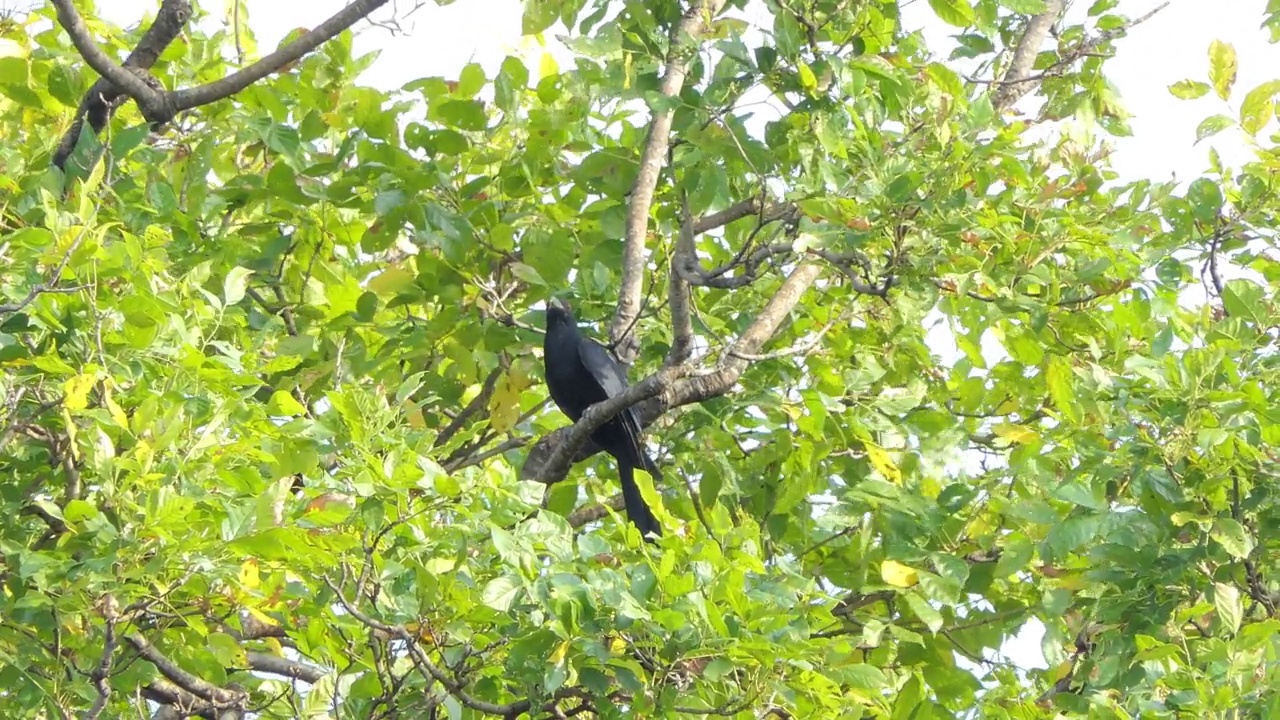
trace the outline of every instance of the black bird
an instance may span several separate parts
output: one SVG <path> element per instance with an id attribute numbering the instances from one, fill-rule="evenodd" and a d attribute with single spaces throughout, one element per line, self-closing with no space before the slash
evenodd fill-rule
<path id="1" fill-rule="evenodd" d="M 572 421 L 577 422 L 588 407 L 620 393 L 628 386 L 625 371 L 604 347 L 581 334 L 568 303 L 557 298 L 548 302 L 544 343 L 545 377 L 552 400 Z M 628 407 L 592 432 L 591 439 L 616 459 L 627 516 L 646 538 L 650 532 L 661 537 L 661 525 L 643 499 L 634 479 L 634 468 L 641 467 L 656 480 L 660 478 L 659 470 L 643 448 L 641 425 L 633 407 Z"/>

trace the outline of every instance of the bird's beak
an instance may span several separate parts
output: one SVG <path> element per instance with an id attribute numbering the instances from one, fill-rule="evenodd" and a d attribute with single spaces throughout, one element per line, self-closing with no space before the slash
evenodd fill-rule
<path id="1" fill-rule="evenodd" d="M 568 301 L 560 297 L 552 297 L 548 302 L 548 308 L 554 308 L 563 312 L 572 312 Z"/>

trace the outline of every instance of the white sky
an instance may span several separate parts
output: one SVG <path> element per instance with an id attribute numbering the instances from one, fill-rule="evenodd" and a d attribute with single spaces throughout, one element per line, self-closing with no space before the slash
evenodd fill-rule
<path id="1" fill-rule="evenodd" d="M 1110 140 L 1117 149 L 1111 160 L 1123 179 L 1191 180 L 1208 168 L 1208 145 L 1216 147 L 1227 165 L 1237 167 L 1251 158 L 1245 139 L 1230 130 L 1195 146 L 1195 129 L 1202 119 L 1217 112 L 1234 116 L 1246 91 L 1275 77 L 1280 64 L 1280 47 L 1267 44 L 1268 32 L 1261 28 L 1263 0 L 1172 0 L 1171 5 L 1118 42 L 1118 55 L 1107 64 L 1107 71 L 1129 112 L 1133 137 Z M 356 53 L 382 49 L 381 56 L 362 80 L 386 91 L 426 76 L 455 77 L 467 62 L 479 62 L 492 78 L 503 58 L 520 49 L 536 49 L 535 40 L 520 38 L 521 6 L 520 0 L 462 0 L 441 8 L 426 0 L 426 5 L 402 24 L 405 35 L 396 35 L 364 23 L 357 26 Z M 304 3 L 276 0 L 248 0 L 250 19 L 262 53 L 271 52 L 286 33 L 299 26 L 314 27 L 347 3 L 343 0 L 314 0 Z M 1207 47 L 1214 38 L 1234 44 L 1240 62 L 1233 103 L 1227 107 L 1212 93 L 1197 101 L 1182 101 L 1169 94 L 1168 86 L 1181 79 L 1207 80 Z M 941 56 L 952 29 L 937 24 L 925 0 L 905 3 L 904 20 L 909 29 L 923 27 L 932 49 Z M 1022 668 L 1045 667 L 1039 642 L 1044 630 L 1035 623 L 1003 648 L 1004 657 Z M 98 11 L 105 19 L 127 28 L 158 8 L 158 0 L 98 0 Z M 1121 10 L 1130 17 L 1142 16 L 1159 4 L 1159 0 L 1121 0 Z M 1069 18 L 1080 17 L 1092 2 L 1074 0 Z M 204 2 L 205 8 L 221 13 L 222 2 Z M 560 48 L 552 48 L 563 66 L 569 57 Z M 396 0 L 391 6 L 410 7 L 414 0 Z M 388 7 L 374 17 L 389 17 Z"/>
<path id="2" fill-rule="evenodd" d="M 1263 0 L 1172 0 L 1172 4 L 1119 42 L 1117 56 L 1106 65 L 1132 117 L 1133 137 L 1115 140 L 1114 166 L 1126 177 L 1192 179 L 1207 167 L 1206 143 L 1193 147 L 1195 128 L 1204 117 L 1222 111 L 1234 116 L 1239 97 L 1228 111 L 1213 93 L 1197 101 L 1181 101 L 1169 94 L 1168 85 L 1185 78 L 1207 80 L 1207 46 L 1215 38 L 1233 43 L 1239 56 L 1238 96 L 1261 82 L 1275 78 L 1271 68 L 1280 67 L 1280 47 L 1267 44 L 1267 31 L 1261 28 Z M 535 42 L 520 36 L 521 0 L 460 0 L 442 8 L 426 0 L 426 5 L 401 25 L 407 33 L 401 37 L 363 23 L 357 26 L 357 53 L 381 48 L 383 54 L 363 79 L 366 83 L 388 90 L 425 76 L 454 77 L 467 62 L 480 62 L 492 76 L 506 54 Z M 312 0 L 306 4 L 271 0 L 248 0 L 250 19 L 262 51 L 271 51 L 284 35 L 297 26 L 315 26 L 346 4 L 343 0 Z M 133 25 L 158 6 L 158 0 L 98 0 L 99 14 L 123 27 Z M 944 48 L 950 29 L 935 22 L 925 0 L 905 3 L 904 19 L 909 27 L 924 27 L 933 48 Z M 1237 165 L 1249 156 L 1243 140 L 1227 131 L 1210 141 L 1229 165 Z M 1159 4 L 1158 0 L 1123 0 L 1121 6 L 1129 17 L 1141 16 Z M 409 7 L 412 0 L 396 0 L 374 17 L 387 17 L 391 6 Z M 1092 3 L 1074 0 L 1072 17 L 1079 15 Z M 205 2 L 205 6 L 220 13 L 221 2 Z M 559 47 L 552 50 L 563 60 Z"/>

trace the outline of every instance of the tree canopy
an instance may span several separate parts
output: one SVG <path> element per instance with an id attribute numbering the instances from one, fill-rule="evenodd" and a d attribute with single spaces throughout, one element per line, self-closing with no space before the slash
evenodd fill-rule
<path id="1" fill-rule="evenodd" d="M 0 504 L 0 700 L 5 716 L 43 718 L 819 718 L 1280 717 L 1280 352 L 1280 162 L 1275 123 L 1280 80 L 1240 88 L 1231 38 L 1204 38 L 1205 72 L 1169 88 L 1179 98 L 1217 97 L 1219 107 L 1187 144 L 1229 130 L 1251 140 L 1252 160 L 1185 182 L 1119 177 L 1108 163 L 1109 139 L 1130 132 L 1107 62 L 1155 3 L 1103 0 L 1067 12 L 1065 0 L 927 0 L 955 43 L 939 53 L 891 0 L 525 0 L 523 32 L 564 42 L 571 64 L 539 49 L 382 92 L 361 79 L 377 55 L 353 56 L 353 26 L 411 12 L 385 0 L 354 0 L 331 19 L 310 18 L 277 49 L 258 47 L 249 22 L 260 3 L 203 3 L 169 0 L 128 30 L 102 21 L 91 0 L 56 0 L 0 21 Z M 572 424 L 548 402 L 541 362 L 544 303 L 567 289 L 580 321 L 628 367 L 632 386 Z M 592 428 L 633 405 L 664 480 L 635 475 L 666 532 L 651 546 L 625 521 L 612 460 L 589 441 Z M 1047 668 L 1019 668 L 996 651 L 1037 622 Z M 1280 38 L 1280 4 L 1272 0 L 1258 20 Z"/>

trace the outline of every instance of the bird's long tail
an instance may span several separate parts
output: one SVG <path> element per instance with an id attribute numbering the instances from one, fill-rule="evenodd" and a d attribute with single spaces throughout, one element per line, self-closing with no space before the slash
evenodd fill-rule
<path id="1" fill-rule="evenodd" d="M 628 517 L 647 540 L 650 532 L 658 536 L 662 536 L 662 530 L 660 524 L 650 508 L 646 503 L 634 478 L 634 472 L 632 464 L 624 460 L 618 460 L 618 467 L 625 508 Z M 642 455 L 646 465 L 654 469 L 645 468 L 651 475 L 658 477 L 657 468 L 647 456 Z"/>

